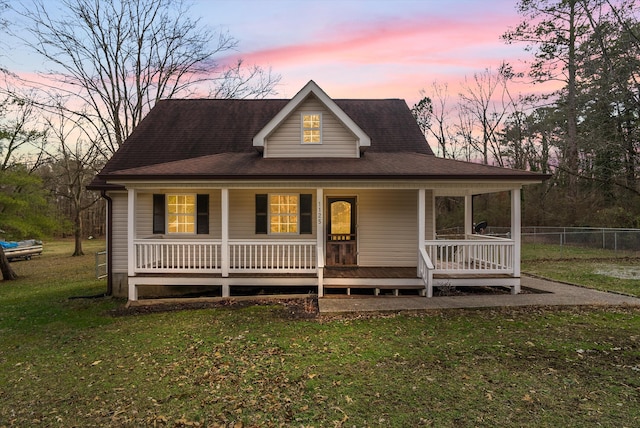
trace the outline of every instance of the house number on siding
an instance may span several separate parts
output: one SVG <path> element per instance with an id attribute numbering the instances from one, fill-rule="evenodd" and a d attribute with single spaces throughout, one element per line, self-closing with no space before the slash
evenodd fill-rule
<path id="1" fill-rule="evenodd" d="M 322 203 L 323 202 L 319 201 L 317 203 L 317 224 L 320 225 L 322 224 Z"/>

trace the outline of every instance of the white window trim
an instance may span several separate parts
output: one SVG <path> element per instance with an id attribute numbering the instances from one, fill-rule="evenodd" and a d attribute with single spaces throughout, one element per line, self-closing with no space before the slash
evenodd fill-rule
<path id="1" fill-rule="evenodd" d="M 267 200 L 267 227 L 268 235 L 281 236 L 295 236 L 300 235 L 300 193 L 268 193 Z M 297 203 L 297 210 L 296 214 L 297 220 L 297 232 L 272 232 L 271 229 L 271 196 L 296 196 L 298 200 Z M 291 216 L 294 214 L 285 214 Z"/>
<path id="2" fill-rule="evenodd" d="M 165 230 L 167 235 L 176 236 L 191 236 L 197 234 L 197 194 L 193 193 L 167 193 L 165 196 Z M 194 212 L 192 216 L 193 218 L 193 232 L 170 232 L 169 221 L 170 216 L 173 215 L 169 211 L 169 198 L 172 196 L 193 196 L 194 200 Z"/>
<path id="3" fill-rule="evenodd" d="M 301 128 L 300 135 L 300 141 L 301 145 L 321 145 L 323 141 L 323 130 L 322 132 L 323 124 L 323 117 L 322 112 L 301 112 L 300 119 Z M 314 130 L 317 128 L 304 128 L 304 116 L 309 116 L 311 115 L 318 115 L 320 119 L 319 128 L 318 128 L 320 136 L 319 142 L 304 142 L 304 130 Z"/>

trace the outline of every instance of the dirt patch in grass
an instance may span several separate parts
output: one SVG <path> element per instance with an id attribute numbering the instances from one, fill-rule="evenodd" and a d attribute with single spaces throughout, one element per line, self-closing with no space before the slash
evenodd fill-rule
<path id="1" fill-rule="evenodd" d="M 235 299 L 231 298 L 206 301 L 190 301 L 186 299 L 169 303 L 158 303 L 146 305 L 134 306 L 123 306 L 110 311 L 110 315 L 115 317 L 145 315 L 146 314 L 181 311 L 188 310 L 197 310 L 217 308 L 230 308 L 239 309 L 254 306 L 277 306 L 279 309 L 279 314 L 284 318 L 292 320 L 307 319 L 315 319 L 318 315 L 319 311 L 317 298 L 313 297 L 305 298 L 284 298 L 280 299 L 276 298 L 266 299 Z"/>

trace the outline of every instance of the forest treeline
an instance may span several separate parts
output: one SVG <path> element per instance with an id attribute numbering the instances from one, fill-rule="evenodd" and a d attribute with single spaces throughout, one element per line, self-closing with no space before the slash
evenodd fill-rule
<path id="1" fill-rule="evenodd" d="M 524 45 L 530 56 L 526 65 L 502 63 L 493 68 L 488 68 L 464 79 L 460 93 L 452 94 L 445 83 L 434 82 L 422 91 L 423 98 L 413 106 L 412 110 L 430 145 L 440 156 L 540 172 L 552 176 L 543 185 L 525 187 L 523 194 L 523 225 L 622 227 L 640 227 L 640 185 L 638 178 L 640 167 L 640 6 L 633 0 L 523 0 L 516 4 L 521 17 L 520 25 L 505 30 L 502 39 L 507 43 Z M 486 218 L 495 225 L 509 226 L 508 198 L 492 195 L 475 198 L 474 209 L 477 218 Z M 440 208 L 459 213 L 450 217 L 450 223 L 459 221 L 460 202 L 440 201 Z M 550 88 L 554 90 L 541 93 L 539 88 Z M 445 219 L 441 227 L 450 226 Z"/>

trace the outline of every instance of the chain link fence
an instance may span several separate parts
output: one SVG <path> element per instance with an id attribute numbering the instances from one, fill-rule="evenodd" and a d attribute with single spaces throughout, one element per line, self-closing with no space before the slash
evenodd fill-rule
<path id="1" fill-rule="evenodd" d="M 608 228 L 574 227 L 521 227 L 522 243 L 550 244 L 564 246 L 575 246 L 593 248 L 598 248 L 616 251 L 640 251 L 640 229 Z M 510 237 L 510 227 L 493 227 L 489 226 L 484 233 L 490 236 Z M 464 233 L 464 228 L 449 228 L 438 233 L 447 235 Z"/>

